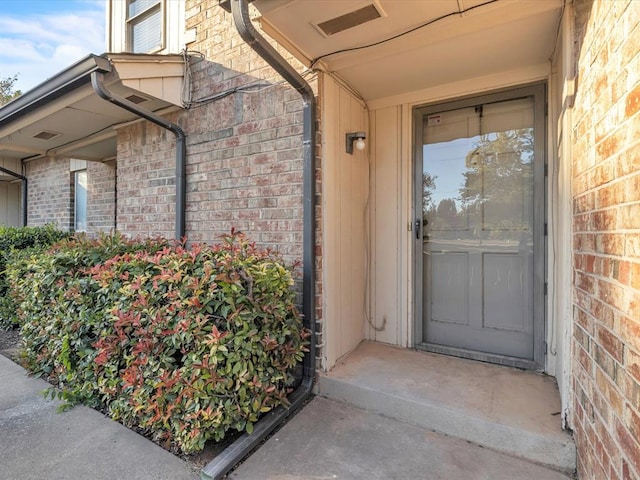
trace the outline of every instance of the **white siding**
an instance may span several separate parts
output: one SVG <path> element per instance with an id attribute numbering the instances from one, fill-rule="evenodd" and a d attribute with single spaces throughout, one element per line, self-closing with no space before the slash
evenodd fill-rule
<path id="1" fill-rule="evenodd" d="M 6 175 L 0 171 L 0 225 L 7 226 L 22 226 L 21 207 L 21 181 Z M 0 159 L 0 166 L 16 173 L 21 173 L 19 160 L 10 159 Z"/>
<path id="2" fill-rule="evenodd" d="M 22 226 L 21 215 L 21 183 L 10 183 L 0 182 L 0 225 L 5 226 Z"/>
<path id="3" fill-rule="evenodd" d="M 548 314 L 547 339 L 548 351 L 546 371 L 557 379 L 561 399 L 563 422 L 569 419 L 571 385 L 570 374 L 571 368 L 572 306 L 571 292 L 572 288 L 572 219 L 571 168 L 572 128 L 571 109 L 574 95 L 573 48 L 573 15 L 571 11 L 573 7 L 569 4 L 563 18 L 561 33 L 558 39 L 549 86 L 549 131 L 548 154 L 549 158 L 548 195 L 548 211 L 549 241 L 547 257 L 548 261 Z"/>
<path id="4" fill-rule="evenodd" d="M 402 127 L 401 106 L 384 108 L 371 113 L 372 137 L 371 145 L 372 153 L 372 191 L 370 215 L 371 221 L 371 250 L 373 254 L 371 260 L 370 299 L 370 323 L 367 327 L 367 339 L 393 344 L 402 344 L 399 333 L 401 329 L 401 293 L 403 289 L 402 274 L 403 269 L 401 241 L 408 233 L 403 225 L 408 216 L 402 212 L 402 194 L 409 185 L 402 186 Z"/>
<path id="5" fill-rule="evenodd" d="M 323 117 L 322 176 L 323 220 L 323 316 L 325 321 L 324 332 L 324 369 L 330 369 L 339 358 L 353 350 L 364 338 L 365 312 L 365 210 L 369 179 L 367 151 L 354 150 L 353 156 L 345 152 L 345 136 L 347 132 L 367 131 L 365 109 L 357 99 L 328 76 L 322 76 L 323 100 L 322 107 Z"/>

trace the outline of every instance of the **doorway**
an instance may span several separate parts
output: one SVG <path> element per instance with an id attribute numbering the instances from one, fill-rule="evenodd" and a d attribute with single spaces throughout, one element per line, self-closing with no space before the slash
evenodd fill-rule
<path id="1" fill-rule="evenodd" d="M 544 84 L 527 87 L 415 109 L 416 180 L 415 193 L 416 217 L 414 225 L 416 252 L 416 347 L 431 351 L 531 369 L 542 368 L 544 361 L 544 315 L 545 161 Z"/>

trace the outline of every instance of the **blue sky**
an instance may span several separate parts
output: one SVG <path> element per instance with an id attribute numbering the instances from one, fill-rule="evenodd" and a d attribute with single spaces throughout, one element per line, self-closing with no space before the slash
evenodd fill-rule
<path id="1" fill-rule="evenodd" d="M 105 51 L 105 0 L 0 0 L 0 77 L 4 78 L 18 74 L 16 88 L 25 92 L 90 53 L 100 54 Z"/>

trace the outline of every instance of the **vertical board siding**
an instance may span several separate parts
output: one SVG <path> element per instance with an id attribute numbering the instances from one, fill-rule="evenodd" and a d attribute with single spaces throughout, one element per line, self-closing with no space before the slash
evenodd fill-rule
<path id="1" fill-rule="evenodd" d="M 7 226 L 22 226 L 21 213 L 21 182 L 15 179 L 11 179 L 8 181 L 0 181 L 0 225 Z M 22 172 L 19 160 L 9 159 L 4 159 L 0 158 L 0 166 L 19 174 Z M 2 172 L 0 176 L 7 178 Z"/>
<path id="2" fill-rule="evenodd" d="M 561 399 L 563 424 L 570 424 L 570 391 L 572 298 L 566 293 L 572 290 L 572 265 L 571 220 L 572 215 L 571 184 L 571 111 L 566 107 L 572 103 L 573 53 L 572 16 L 567 12 L 562 19 L 562 26 L 557 42 L 549 84 L 549 124 L 548 153 L 549 163 L 547 185 L 547 214 L 548 228 L 547 265 L 548 290 L 547 305 L 547 337 L 548 353 L 546 360 L 545 371 L 556 377 Z"/>
<path id="3" fill-rule="evenodd" d="M 0 226 L 21 226 L 21 183 L 0 183 Z"/>
<path id="4" fill-rule="evenodd" d="M 398 345 L 400 299 L 401 267 L 399 259 L 400 252 L 401 212 L 401 154 L 401 107 L 390 107 L 372 112 L 372 164 L 373 172 L 370 215 L 371 221 L 371 265 L 370 322 L 378 327 L 385 326 L 381 332 L 368 325 L 368 339 Z"/>
<path id="5" fill-rule="evenodd" d="M 325 340 L 326 346 L 325 369 L 331 368 L 337 359 L 353 350 L 364 338 L 365 266 L 364 262 L 365 236 L 364 220 L 366 197 L 368 189 L 368 164 L 366 152 L 354 151 L 353 156 L 346 153 L 344 140 L 347 132 L 366 131 L 366 117 L 364 108 L 353 96 L 328 76 L 324 76 L 323 120 L 324 155 L 323 160 L 324 282 Z"/>

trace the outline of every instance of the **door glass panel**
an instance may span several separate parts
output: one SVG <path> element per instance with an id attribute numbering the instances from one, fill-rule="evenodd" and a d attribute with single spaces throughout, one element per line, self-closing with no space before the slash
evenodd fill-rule
<path id="1" fill-rule="evenodd" d="M 530 359 L 533 355 L 533 251 L 534 147 L 533 98 L 523 98 L 458 109 L 424 116 L 422 161 L 423 342 Z"/>

